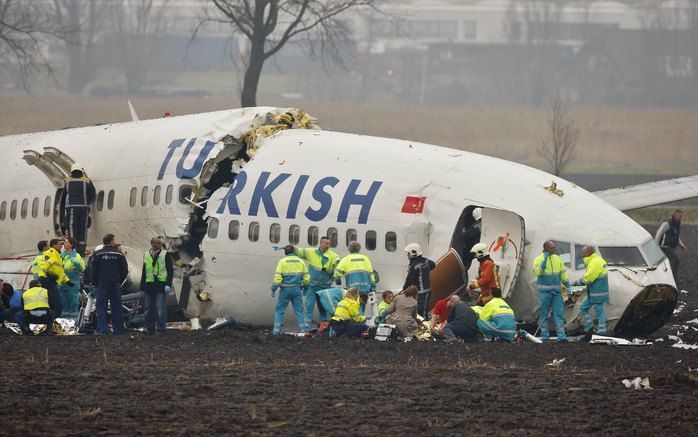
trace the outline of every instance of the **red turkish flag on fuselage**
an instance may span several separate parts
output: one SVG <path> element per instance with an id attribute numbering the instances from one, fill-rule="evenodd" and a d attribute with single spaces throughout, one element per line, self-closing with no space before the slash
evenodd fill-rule
<path id="1" fill-rule="evenodd" d="M 423 212 L 425 203 L 427 198 L 425 197 L 407 196 L 403 205 L 401 212 L 411 214 L 419 214 Z"/>

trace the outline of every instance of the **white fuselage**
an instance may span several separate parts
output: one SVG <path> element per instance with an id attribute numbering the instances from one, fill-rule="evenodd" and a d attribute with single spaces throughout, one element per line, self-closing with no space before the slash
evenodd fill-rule
<path id="1" fill-rule="evenodd" d="M 519 276 L 508 298 L 520 321 L 537 321 L 537 300 L 532 264 L 546 240 L 601 246 L 639 247 L 652 238 L 640 225 L 591 193 L 557 177 L 516 163 L 452 149 L 404 141 L 324 131 L 299 129 L 280 132 L 266 139 L 249 162 L 243 162 L 232 185 L 216 188 L 205 207 L 209 223 L 208 233 L 200 245 L 206 277 L 205 286 L 213 302 L 201 303 L 191 299 L 186 313 L 210 318 L 231 317 L 248 324 L 271 325 L 274 303 L 268 292 L 280 253 L 273 248 L 291 242 L 304 247 L 336 229 L 339 246 L 331 250 L 346 256 L 347 233 L 355 234 L 380 275 L 379 289 L 402 289 L 407 263 L 403 249 L 410 241 L 420 243 L 426 256 L 435 260 L 448 251 L 463 208 L 475 206 L 511 211 L 524 219 L 526 243 Z M 0 214 L 0 256 L 12 258 L 34 253 L 37 240 L 55 238 L 54 209 L 56 190 L 44 173 L 22 160 L 23 151 L 54 147 L 83 165 L 102 197 L 93 207 L 88 246 L 95 247 L 104 233 L 114 233 L 126 249 L 135 280 L 140 277 L 140 257 L 154 234 L 175 240 L 191 234 L 188 224 L 194 206 L 178 198 L 182 185 L 197 185 L 203 166 L 225 150 L 221 139 L 243 129 L 253 115 L 268 108 L 252 108 L 161 119 L 14 136 L 0 138 L 0 156 L 5 164 L 0 187 L 0 202 L 6 212 Z M 653 269 L 643 268 L 610 273 L 611 301 L 606 314 L 611 326 L 620 318 L 629 302 L 646 284 L 675 284 L 666 259 Z M 426 198 L 421 213 L 401 212 L 408 196 Z M 564 196 L 544 190 L 554 180 Z M 570 273 L 572 281 L 583 274 L 571 261 Z M 568 323 L 576 317 L 577 308 L 567 310 Z M 21 211 L 26 198 L 26 215 Z M 11 214 L 13 201 L 17 212 Z"/>

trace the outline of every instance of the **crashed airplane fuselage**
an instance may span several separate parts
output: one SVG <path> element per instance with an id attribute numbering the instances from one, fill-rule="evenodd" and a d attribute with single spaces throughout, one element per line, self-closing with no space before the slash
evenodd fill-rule
<path id="1" fill-rule="evenodd" d="M 379 289 L 401 289 L 407 264 L 402 248 L 413 241 L 420 244 L 428 257 L 441 260 L 434 273 L 435 299 L 456 291 L 464 285 L 469 265 L 464 234 L 474 207 L 483 207 L 481 241 L 489 244 L 495 261 L 500 264 L 502 289 L 521 322 L 537 321 L 538 302 L 531 265 L 546 239 L 556 240 L 574 280 L 582 275 L 581 245 L 595 245 L 610 261 L 611 302 L 607 307 L 608 324 L 619 332 L 652 332 L 669 318 L 678 297 L 668 262 L 644 229 L 605 201 L 567 181 L 523 165 L 453 149 L 399 140 L 321 131 L 310 116 L 296 109 L 252 108 L 0 138 L 0 154 L 5 165 L 0 196 L 0 252 L 3 275 L 19 287 L 26 286 L 28 264 L 37 240 L 52 238 L 62 232 L 57 201 L 67 162 L 81 162 L 99 192 L 93 211 L 88 244 L 96 246 L 104 233 L 115 233 L 129 260 L 132 282 L 137 288 L 143 253 L 151 236 L 163 236 L 176 261 L 176 303 L 188 316 L 209 319 L 231 317 L 244 324 L 271 325 L 274 303 L 268 292 L 280 253 L 275 249 L 288 243 L 314 247 L 322 235 L 331 237 L 333 249 L 342 257 L 350 240 L 359 240 L 380 276 Z M 578 327 L 579 302 L 565 311 L 569 328 Z"/>

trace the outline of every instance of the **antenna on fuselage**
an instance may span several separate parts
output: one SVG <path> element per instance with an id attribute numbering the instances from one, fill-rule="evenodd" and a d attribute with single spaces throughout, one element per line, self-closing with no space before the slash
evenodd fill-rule
<path id="1" fill-rule="evenodd" d="M 128 104 L 130 112 L 131 117 L 133 122 L 140 121 L 138 116 L 130 100 L 128 100 Z"/>

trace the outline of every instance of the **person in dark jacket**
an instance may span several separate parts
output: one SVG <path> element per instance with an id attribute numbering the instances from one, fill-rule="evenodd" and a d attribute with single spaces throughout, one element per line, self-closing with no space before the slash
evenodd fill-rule
<path id="1" fill-rule="evenodd" d="M 430 271 L 435 268 L 435 263 L 427 258 L 423 257 L 421 247 L 415 243 L 410 243 L 405 248 L 409 261 L 408 273 L 402 290 L 406 290 L 409 286 L 414 285 L 417 289 L 417 302 L 418 304 L 417 311 L 426 321 L 429 309 L 428 306 L 431 293 L 430 276 Z"/>
<path id="2" fill-rule="evenodd" d="M 687 247 L 681 239 L 680 235 L 683 212 L 677 208 L 668 220 L 662 223 L 655 236 L 655 240 L 659 245 L 669 260 L 670 266 L 675 280 L 678 280 L 678 273 L 680 262 L 675 250 L 680 247 L 687 252 Z"/>
<path id="3" fill-rule="evenodd" d="M 107 303 L 111 308 L 112 328 L 114 334 L 125 334 L 121 294 L 121 287 L 128 275 L 128 266 L 125 256 L 119 251 L 113 234 L 106 234 L 103 239 L 104 247 L 94 253 L 91 263 L 91 285 L 97 288 L 97 297 L 96 301 L 98 320 L 97 333 L 104 334 L 108 333 L 107 318 Z"/>
<path id="4" fill-rule="evenodd" d="M 96 192 L 95 188 L 92 182 L 84 173 L 83 167 L 79 163 L 74 163 L 71 167 L 71 174 L 66 181 L 61 200 L 64 211 L 64 222 L 68 230 L 68 235 L 75 238 L 78 242 L 76 250 L 81 256 L 85 255 L 90 207 L 94 201 Z"/>
<path id="5" fill-rule="evenodd" d="M 157 237 L 153 237 L 150 242 L 152 247 L 146 254 L 145 252 L 140 285 L 140 290 L 144 293 L 145 299 L 145 321 L 147 334 L 152 335 L 156 331 L 165 333 L 167 317 L 166 294 L 172 291 L 173 269 L 173 262 L 171 257 L 163 248 L 162 241 Z"/>
<path id="6" fill-rule="evenodd" d="M 460 340 L 467 342 L 473 342 L 477 341 L 478 331 L 477 324 L 478 316 L 472 308 L 461 301 L 459 296 L 455 295 L 449 299 L 448 303 L 449 311 L 446 324 L 443 330 L 444 334 L 444 340 L 448 342 L 452 342 Z"/>

